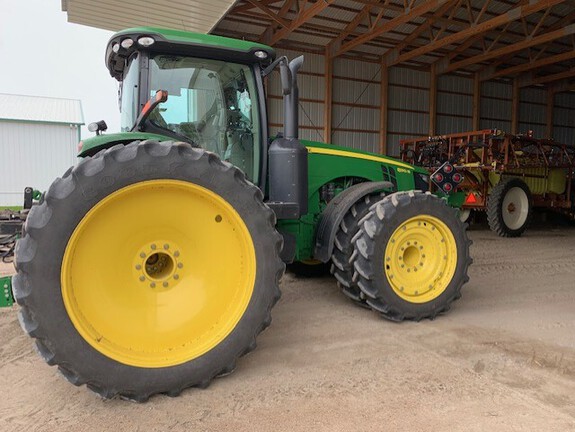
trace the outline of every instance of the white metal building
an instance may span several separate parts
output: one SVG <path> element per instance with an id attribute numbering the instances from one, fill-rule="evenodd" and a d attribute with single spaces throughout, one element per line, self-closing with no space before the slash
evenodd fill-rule
<path id="1" fill-rule="evenodd" d="M 41 190 L 47 189 L 53 180 L 64 173 L 67 168 L 75 163 L 78 142 L 80 138 L 80 126 L 84 124 L 81 102 L 78 100 L 5 94 L 0 94 L 0 206 L 22 206 L 24 188 L 28 186 Z"/>

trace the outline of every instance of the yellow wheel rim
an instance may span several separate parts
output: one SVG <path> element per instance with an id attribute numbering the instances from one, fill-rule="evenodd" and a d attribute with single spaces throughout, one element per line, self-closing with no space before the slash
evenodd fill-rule
<path id="1" fill-rule="evenodd" d="M 228 202 L 209 190 L 191 183 L 173 180 L 154 180 L 138 183 L 118 190 L 101 201 L 88 212 L 73 232 L 64 254 L 61 274 L 62 296 L 68 315 L 80 335 L 94 348 L 105 356 L 127 365 L 152 368 L 178 365 L 196 358 L 218 345 L 235 327 L 245 312 L 253 292 L 256 270 L 255 250 L 250 234 L 241 217 Z"/>
<path id="2" fill-rule="evenodd" d="M 454 276 L 457 264 L 457 248 L 455 239 L 450 229 L 440 220 L 434 217 L 426 215 L 421 215 L 412 218 L 401 224 L 393 233 L 385 249 L 384 264 L 384 271 L 390 285 L 396 294 L 402 299 L 412 303 L 423 303 L 433 300 L 443 293 Z"/>

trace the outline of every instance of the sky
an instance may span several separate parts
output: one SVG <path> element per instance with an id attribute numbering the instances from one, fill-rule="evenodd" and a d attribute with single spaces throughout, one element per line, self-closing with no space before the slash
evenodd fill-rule
<path id="1" fill-rule="evenodd" d="M 120 116 L 117 100 L 117 81 L 110 76 L 104 62 L 105 47 L 113 32 L 67 22 L 67 14 L 61 10 L 61 0 L 0 0 L 0 93 L 55 97 L 81 100 L 85 123 L 102 120 L 106 121 L 109 132 L 119 132 Z M 86 138 L 93 135 L 83 126 L 81 137 Z"/>

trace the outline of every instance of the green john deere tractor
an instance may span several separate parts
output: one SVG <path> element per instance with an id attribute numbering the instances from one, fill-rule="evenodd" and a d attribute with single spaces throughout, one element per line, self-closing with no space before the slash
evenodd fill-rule
<path id="1" fill-rule="evenodd" d="M 205 387 L 215 377 L 232 372 L 238 358 L 256 348 L 256 336 L 271 323 L 270 311 L 280 297 L 279 283 L 287 263 L 298 263 L 300 269 L 331 261 L 331 270 L 346 296 L 394 321 L 432 318 L 448 309 L 467 280 L 470 242 L 455 210 L 428 192 L 428 172 L 388 157 L 298 139 L 298 92 L 296 74 L 304 59 L 277 58 L 271 47 L 250 42 L 170 30 L 135 28 L 116 33 L 108 44 L 105 60 L 111 75 L 120 82 L 121 133 L 103 134 L 105 122 L 90 125 L 96 136 L 80 143 L 80 162 L 58 178 L 31 211 L 25 225 L 25 234 L 16 247 L 17 274 L 12 281 L 24 330 L 36 340 L 37 349 L 48 364 L 55 365 L 72 384 L 85 384 L 104 398 L 117 396 L 141 402 L 158 393 L 177 395 L 186 387 Z M 271 139 L 268 134 L 263 78 L 279 67 L 284 98 L 284 133 Z"/>

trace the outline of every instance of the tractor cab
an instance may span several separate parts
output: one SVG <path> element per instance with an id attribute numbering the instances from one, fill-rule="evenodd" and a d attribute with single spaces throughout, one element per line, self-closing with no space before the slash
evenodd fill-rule
<path id="1" fill-rule="evenodd" d="M 148 28 L 128 29 L 110 39 L 106 55 L 106 63 L 113 77 L 120 81 L 119 98 L 122 132 L 145 132 L 188 143 L 192 145 L 218 154 L 220 158 L 240 168 L 254 183 L 258 184 L 264 168 L 265 149 L 262 143 L 267 143 L 267 132 L 262 81 L 262 69 L 273 61 L 275 54 L 271 48 L 250 42 L 234 41 L 212 35 L 200 35 L 184 38 L 175 31 L 166 32 Z M 167 98 L 161 100 L 154 97 L 159 90 L 165 92 Z"/>

